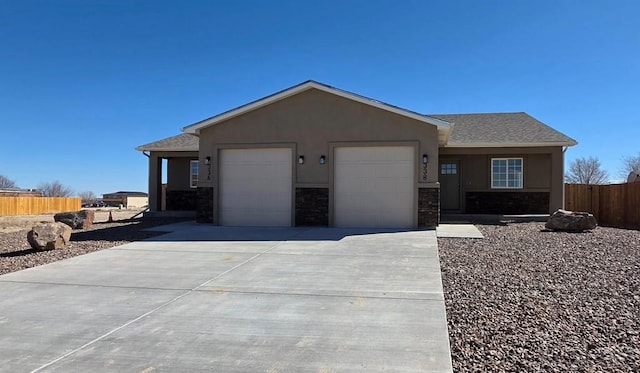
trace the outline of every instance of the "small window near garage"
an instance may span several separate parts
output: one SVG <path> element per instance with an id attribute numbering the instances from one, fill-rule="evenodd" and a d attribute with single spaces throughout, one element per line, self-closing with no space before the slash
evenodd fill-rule
<path id="1" fill-rule="evenodd" d="M 455 163 L 445 163 L 441 164 L 441 174 L 446 175 L 453 175 L 457 174 L 457 164 Z"/>
<path id="2" fill-rule="evenodd" d="M 523 162 L 522 158 L 493 158 L 491 165 L 492 189 L 523 189 Z"/>
<path id="3" fill-rule="evenodd" d="M 192 160 L 190 163 L 190 187 L 192 188 L 196 188 L 198 183 L 199 167 L 199 161 L 197 160 Z"/>

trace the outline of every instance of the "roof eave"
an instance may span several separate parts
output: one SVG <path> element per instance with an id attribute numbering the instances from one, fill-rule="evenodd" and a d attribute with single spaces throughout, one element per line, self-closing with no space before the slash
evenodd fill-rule
<path id="1" fill-rule="evenodd" d="M 445 145 L 445 147 L 452 148 L 491 148 L 532 147 L 562 147 L 566 146 L 569 147 L 577 145 L 577 141 L 566 142 L 549 142 L 527 143 L 463 143 L 449 143 Z"/>
<path id="2" fill-rule="evenodd" d="M 136 147 L 135 150 L 140 151 L 144 151 L 157 152 L 161 151 L 162 152 L 196 152 L 200 150 L 197 148 L 150 148 Z"/>
<path id="3" fill-rule="evenodd" d="M 333 94 L 358 102 L 375 107 L 407 117 L 423 122 L 437 126 L 438 129 L 447 129 L 451 126 L 449 122 L 417 113 L 362 96 L 313 81 L 308 81 L 300 84 L 233 109 L 212 117 L 185 127 L 181 130 L 185 133 L 198 135 L 202 129 L 254 110 L 297 94 L 312 89 L 316 89 Z"/>

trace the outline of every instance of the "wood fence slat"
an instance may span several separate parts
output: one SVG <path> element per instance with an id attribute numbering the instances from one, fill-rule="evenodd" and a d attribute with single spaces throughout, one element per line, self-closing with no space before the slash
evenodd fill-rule
<path id="1" fill-rule="evenodd" d="M 592 213 L 596 219 L 599 225 L 606 226 L 630 229 L 640 229 L 640 183 L 634 183 L 602 185 L 565 184 L 565 206 L 568 210 L 577 211 L 586 211 Z"/>
<path id="2" fill-rule="evenodd" d="M 77 211 L 81 209 L 81 198 L 47 197 L 4 197 L 0 196 L 0 216 L 31 215 L 54 213 L 69 211 Z"/>

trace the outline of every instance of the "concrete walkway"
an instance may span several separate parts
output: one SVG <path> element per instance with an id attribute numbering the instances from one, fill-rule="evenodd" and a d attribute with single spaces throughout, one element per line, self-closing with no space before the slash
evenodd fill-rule
<path id="1" fill-rule="evenodd" d="M 115 372 L 188 371 L 254 372 L 330 372 L 363 371 L 452 372 L 435 231 L 380 231 L 329 229 L 270 228 L 229 228 L 187 224 L 173 225 L 176 231 L 153 240 L 129 244 L 22 271 L 0 276 L 0 370 L 15 372 L 111 371 Z"/>
<path id="2" fill-rule="evenodd" d="M 453 223 L 441 223 L 436 229 L 437 237 L 446 238 L 472 238 L 481 239 L 485 237 L 482 234 L 473 224 L 467 223 L 461 223 L 457 224 Z"/>

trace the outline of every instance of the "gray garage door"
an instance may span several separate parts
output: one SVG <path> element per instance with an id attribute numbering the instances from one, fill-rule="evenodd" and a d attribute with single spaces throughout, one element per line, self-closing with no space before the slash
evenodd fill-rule
<path id="1" fill-rule="evenodd" d="M 414 226 L 414 148 L 407 146 L 379 146 L 375 147 L 339 147 L 335 149 L 334 202 L 334 211 L 335 225 L 339 227 L 372 227 L 409 228 Z"/>
<path id="2" fill-rule="evenodd" d="M 292 202 L 292 150 L 288 148 L 262 148 L 258 149 L 230 149 L 222 150 L 220 154 L 220 187 L 219 204 L 220 224 L 228 226 L 291 226 Z"/>

